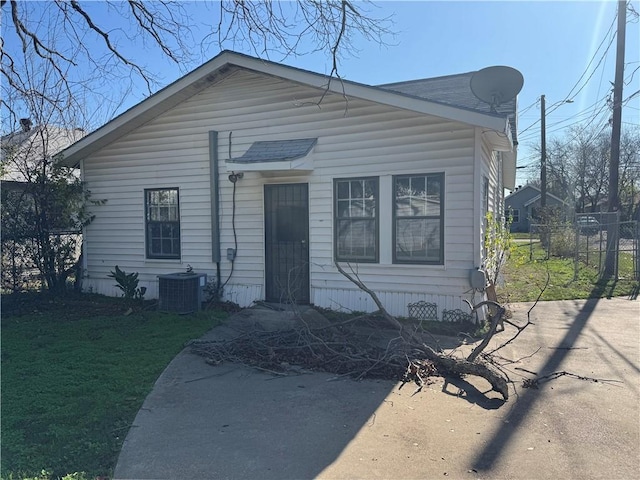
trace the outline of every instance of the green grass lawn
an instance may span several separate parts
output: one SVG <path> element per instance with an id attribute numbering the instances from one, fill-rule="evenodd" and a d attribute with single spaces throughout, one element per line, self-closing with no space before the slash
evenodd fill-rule
<path id="1" fill-rule="evenodd" d="M 83 295 L 81 299 L 57 299 L 40 295 L 23 296 L 19 298 L 3 296 L 1 351 L 2 376 L 1 381 L 2 419 L 1 442 L 1 478 L 41 477 L 57 478 L 73 472 L 85 472 L 87 478 L 111 476 L 121 445 L 136 414 L 160 373 L 189 339 L 199 337 L 227 315 L 222 311 L 207 311 L 185 316 L 146 311 L 123 315 L 127 309 L 121 300 Z"/>
<path id="2" fill-rule="evenodd" d="M 631 255 L 622 253 L 620 260 L 620 279 L 599 280 L 597 265 L 598 253 L 591 254 L 589 266 L 583 261 L 578 263 L 576 276 L 576 265 L 572 258 L 557 257 L 551 256 L 548 260 L 540 243 L 534 243 L 532 251 L 529 243 L 518 243 L 504 270 L 504 283 L 497 288 L 500 302 L 512 302 L 535 301 L 543 290 L 541 300 L 557 300 L 580 299 L 638 295 L 639 282 L 633 280 L 633 265 Z"/>
<path id="3" fill-rule="evenodd" d="M 197 338 L 227 316 L 223 311 L 207 311 L 184 316 L 141 310 L 125 316 L 127 306 L 122 300 L 90 295 L 59 298 L 38 294 L 2 296 L 1 377 L 2 424 L 1 435 L 1 475 L 2 479 L 57 478 L 77 472 L 85 472 L 73 478 L 110 477 L 123 441 L 136 414 L 160 373 L 189 339 Z M 530 245 L 519 243 L 504 271 L 505 283 L 497 289 L 501 302 L 535 301 L 543 289 L 542 300 L 578 299 L 596 297 L 638 295 L 639 282 L 630 280 L 598 281 L 597 268 L 580 262 L 577 278 L 573 260 L 557 257 L 546 259 L 539 243 L 533 245 L 533 260 L 529 259 Z M 626 270 L 632 262 L 623 256 L 620 270 Z"/>

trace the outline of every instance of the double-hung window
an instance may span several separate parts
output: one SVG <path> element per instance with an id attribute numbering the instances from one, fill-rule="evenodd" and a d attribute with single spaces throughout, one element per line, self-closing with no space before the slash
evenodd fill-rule
<path id="1" fill-rule="evenodd" d="M 401 175 L 393 177 L 393 219 L 394 223 L 393 236 L 394 251 L 393 256 L 394 263 L 428 264 L 444 264 L 444 174 L 439 174 Z"/>
<path id="2" fill-rule="evenodd" d="M 341 261 L 366 262 L 378 262 L 378 190 L 378 177 L 373 177 L 360 178 L 336 179 L 334 183 L 335 238 L 334 243 L 336 260 Z"/>
<path id="3" fill-rule="evenodd" d="M 146 257 L 160 259 L 180 259 L 180 224 L 179 201 L 179 192 L 177 188 L 164 188 L 162 189 L 145 189 L 145 203 L 146 243 Z"/>

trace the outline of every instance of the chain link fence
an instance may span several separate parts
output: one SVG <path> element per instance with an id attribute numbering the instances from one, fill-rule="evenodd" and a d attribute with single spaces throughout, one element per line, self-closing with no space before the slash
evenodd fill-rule
<path id="1" fill-rule="evenodd" d="M 597 268 L 600 279 L 606 276 L 621 279 L 640 280 L 640 257 L 639 253 L 640 225 L 637 221 L 620 222 L 618 212 L 597 212 L 577 215 L 573 223 L 553 224 L 532 224 L 530 229 L 529 254 L 530 260 L 540 260 L 552 257 L 573 258 L 577 277 L 579 263 Z M 538 241 L 543 249 L 533 248 Z"/>

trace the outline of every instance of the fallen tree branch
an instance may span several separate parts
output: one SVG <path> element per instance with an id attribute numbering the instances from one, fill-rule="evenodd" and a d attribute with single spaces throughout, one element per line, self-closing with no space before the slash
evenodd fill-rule
<path id="1" fill-rule="evenodd" d="M 484 301 L 472 306 L 469 302 L 467 302 L 471 308 L 471 314 L 483 306 L 493 306 L 497 309 L 496 314 L 492 316 L 489 330 L 479 345 L 475 347 L 471 354 L 467 358 L 467 362 L 473 362 L 486 347 L 496 332 L 497 326 L 501 323 L 506 312 L 506 309 L 501 305 L 496 302 L 488 300 L 490 301 Z"/>
<path id="2" fill-rule="evenodd" d="M 441 373 L 446 373 L 458 376 L 470 374 L 484 378 L 492 385 L 492 390 L 497 391 L 506 401 L 509 397 L 507 382 L 509 380 L 486 364 L 474 361 L 487 345 L 495 332 L 498 324 L 507 310 L 495 302 L 488 301 L 472 307 L 472 312 L 484 305 L 493 305 L 498 307 L 498 311 L 492 320 L 490 330 L 481 343 L 469 356 L 466 360 L 450 357 L 436 352 L 424 343 L 416 342 L 417 338 L 394 317 L 388 313 L 375 293 L 362 282 L 357 273 L 351 267 L 351 274 L 347 273 L 336 261 L 335 266 L 341 274 L 370 296 L 378 308 L 379 312 L 389 325 L 398 329 L 400 335 L 407 344 L 411 346 L 413 350 L 422 353 L 434 365 L 436 370 Z M 424 371 L 430 370 L 425 365 L 420 363 L 425 361 L 420 358 L 409 360 L 408 373 L 412 370 L 419 372 L 421 368 L 413 367 L 422 365 Z M 418 385 L 420 390 L 425 381 L 418 376 L 405 373 L 405 381 L 414 380 Z"/>
<path id="3" fill-rule="evenodd" d="M 450 374 L 455 376 L 470 375 L 480 376 L 488 381 L 492 385 L 492 390 L 500 393 L 505 401 L 509 399 L 508 384 L 508 379 L 493 369 L 488 365 L 483 363 L 450 357 L 445 356 L 437 353 L 425 345 L 422 351 L 427 358 L 435 364 L 439 372 L 443 374 Z"/>
<path id="4" fill-rule="evenodd" d="M 359 288 L 370 296 L 378 308 L 379 313 L 385 318 L 389 324 L 398 329 L 404 338 L 404 327 L 398 320 L 387 312 L 384 306 L 375 293 L 362 282 L 357 274 L 350 265 L 351 274 L 347 273 L 340 265 L 337 261 L 335 265 L 339 272 Z"/>
<path id="5" fill-rule="evenodd" d="M 541 299 L 542 296 L 546 290 L 550 282 L 550 273 L 547 266 L 547 277 L 545 283 L 538 296 L 536 300 L 527 313 L 527 321 L 525 325 L 519 326 L 511 322 L 507 322 L 511 325 L 517 329 L 517 332 L 510 338 L 501 344 L 497 347 L 486 353 L 486 355 L 490 355 L 494 353 L 513 342 L 528 326 L 534 324 L 531 320 L 531 313 Z"/>
<path id="6" fill-rule="evenodd" d="M 399 380 L 405 367 L 404 360 L 406 353 L 402 349 L 404 345 L 391 347 L 390 341 L 384 347 L 372 342 L 351 324 L 339 323 L 314 329 L 303 323 L 301 327 L 273 332 L 253 331 L 245 333 L 232 340 L 218 342 L 194 340 L 189 343 L 191 352 L 203 356 L 209 364 L 218 365 L 227 362 L 241 364 L 279 374 L 291 372 L 300 373 L 301 369 L 321 371 L 338 375 L 349 375 L 355 378 L 377 378 L 395 380 Z"/>
<path id="7" fill-rule="evenodd" d="M 531 388 L 538 389 L 540 383 L 546 382 L 552 380 L 565 376 L 580 380 L 593 382 L 594 383 L 624 383 L 619 380 L 605 379 L 601 379 L 590 377 L 583 376 L 568 372 L 564 371 L 558 371 L 560 372 L 555 372 L 533 379 L 524 379 L 522 384 L 523 388 Z M 536 373 L 534 372 L 528 372 L 531 373 Z"/>

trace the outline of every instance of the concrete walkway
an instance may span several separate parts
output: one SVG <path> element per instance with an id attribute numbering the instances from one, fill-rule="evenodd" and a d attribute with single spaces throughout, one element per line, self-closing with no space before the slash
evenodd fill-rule
<path id="1" fill-rule="evenodd" d="M 493 479 L 593 478 L 622 479 L 640 478 L 640 302 L 623 299 L 579 301 L 541 302 L 530 312 L 534 324 L 501 352 L 504 357 L 523 360 L 507 366 L 511 378 L 534 377 L 523 370 L 545 374 L 563 371 L 586 377 L 613 380 L 593 382 L 564 376 L 540 385 L 539 389 L 523 389 L 519 381 L 506 404 L 495 393 L 481 394 L 490 389 L 483 379 L 469 378 L 445 385 L 442 379 L 414 396 L 411 384 L 399 391 L 397 383 L 386 381 L 355 381 L 318 373 L 276 377 L 236 365 L 209 366 L 202 358 L 183 351 L 168 366 L 145 401 L 128 434 L 115 469 L 116 479 L 193 479 L 428 478 Z M 251 308 L 206 334 L 209 339 L 228 338 L 247 328 L 283 328 L 295 321 L 291 314 Z M 525 322 L 531 304 L 512 304 L 515 321 Z M 503 332 L 494 339 L 499 342 L 509 338 Z"/>

